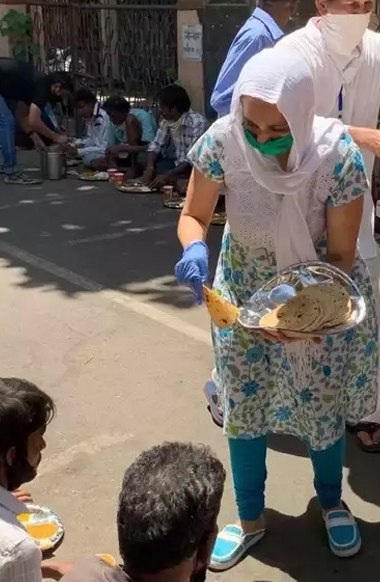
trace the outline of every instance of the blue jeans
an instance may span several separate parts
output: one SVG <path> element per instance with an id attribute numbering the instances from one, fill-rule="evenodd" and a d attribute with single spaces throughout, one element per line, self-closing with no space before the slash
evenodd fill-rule
<path id="1" fill-rule="evenodd" d="M 255 439 L 229 439 L 229 447 L 236 502 L 240 519 L 244 521 L 251 521 L 256 520 L 262 515 L 265 505 L 265 483 L 267 475 L 266 462 L 267 438 L 263 436 Z M 339 506 L 342 492 L 342 479 L 345 450 L 345 435 L 340 440 L 327 449 L 320 451 L 309 450 L 310 455 L 314 470 L 314 485 L 320 506 L 326 510 Z"/>
<path id="2" fill-rule="evenodd" d="M 5 173 L 9 175 L 16 171 L 17 162 L 15 142 L 15 119 L 3 97 L 0 94 L 0 143 L 3 159 L 3 168 Z"/>

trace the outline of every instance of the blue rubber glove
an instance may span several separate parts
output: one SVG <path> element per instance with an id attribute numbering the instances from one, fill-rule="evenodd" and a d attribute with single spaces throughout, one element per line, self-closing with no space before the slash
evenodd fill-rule
<path id="1" fill-rule="evenodd" d="M 203 301 L 203 284 L 207 281 L 209 272 L 208 265 L 208 249 L 205 243 L 201 241 L 195 241 L 187 246 L 184 250 L 181 258 L 175 267 L 175 273 L 179 284 L 188 284 L 194 292 L 199 306 Z"/>

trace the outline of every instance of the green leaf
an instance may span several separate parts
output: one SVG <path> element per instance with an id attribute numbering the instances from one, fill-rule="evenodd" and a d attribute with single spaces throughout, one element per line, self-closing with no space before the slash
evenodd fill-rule
<path id="1" fill-rule="evenodd" d="M 230 257 L 231 262 L 231 266 L 232 270 L 236 270 L 237 268 L 237 262 L 234 256 L 231 255 L 231 259 Z"/>
<path id="2" fill-rule="evenodd" d="M 324 402 L 328 404 L 329 404 L 334 401 L 334 396 L 330 394 L 326 394 L 322 396 L 323 403 Z"/>
<path id="3" fill-rule="evenodd" d="M 229 427 L 229 431 L 232 437 L 236 437 L 239 433 L 238 427 L 236 425 L 230 424 Z"/>
<path id="4" fill-rule="evenodd" d="M 248 340 L 243 336 L 240 336 L 239 341 L 239 343 L 243 349 L 247 350 L 248 349 L 250 344 Z"/>

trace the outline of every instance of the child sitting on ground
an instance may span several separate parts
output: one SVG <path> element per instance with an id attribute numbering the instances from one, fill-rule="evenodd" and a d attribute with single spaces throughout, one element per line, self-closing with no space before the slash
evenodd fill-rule
<path id="1" fill-rule="evenodd" d="M 109 145 L 106 152 L 104 169 L 115 168 L 128 169 L 128 174 L 130 178 L 134 178 L 142 174 L 143 169 L 146 165 L 147 153 L 146 155 L 148 145 L 155 135 L 157 129 L 157 125 L 152 112 L 136 108 L 131 108 L 130 103 L 122 97 L 118 96 L 111 96 L 104 104 L 104 108 L 110 118 Z"/>

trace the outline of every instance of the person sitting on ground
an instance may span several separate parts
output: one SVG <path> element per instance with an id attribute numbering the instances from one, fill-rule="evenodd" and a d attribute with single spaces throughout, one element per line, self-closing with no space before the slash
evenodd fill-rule
<path id="1" fill-rule="evenodd" d="M 146 166 L 146 155 L 147 147 L 154 137 L 157 129 L 156 123 L 152 113 L 144 110 L 130 107 L 130 103 L 124 98 L 120 96 L 112 96 L 106 100 L 103 107 L 110 119 L 109 136 L 109 143 L 103 163 L 100 159 L 97 162 L 97 166 L 105 170 L 109 168 L 119 168 L 123 169 L 127 168 L 131 179 L 142 173 L 142 168 Z M 143 159 L 140 158 L 145 155 L 145 164 Z"/>
<path id="2" fill-rule="evenodd" d="M 119 500 L 117 522 L 120 554 L 123 562 L 122 567 L 112 567 L 96 557 L 79 562 L 61 582 L 166 582 L 170 580 L 178 582 L 200 582 L 204 580 L 212 549 L 217 533 L 217 522 L 225 481 L 225 471 L 222 464 L 206 446 L 175 442 L 156 446 L 142 453 L 125 472 Z"/>
<path id="3" fill-rule="evenodd" d="M 77 114 L 86 121 L 86 137 L 83 139 L 77 139 L 73 145 L 68 145 L 66 151 L 70 157 L 80 157 L 84 165 L 94 170 L 104 170 L 103 164 L 98 165 L 98 161 L 104 159 L 108 144 L 110 121 L 108 115 L 97 99 L 95 94 L 88 89 L 82 88 L 75 92 L 74 97 L 74 104 Z"/>
<path id="4" fill-rule="evenodd" d="M 11 185 L 34 185 L 41 181 L 29 177 L 17 169 L 16 141 L 15 137 L 16 129 L 16 122 L 29 137 L 32 144 L 38 149 L 43 149 L 44 145 L 39 134 L 44 134 L 56 143 L 64 145 L 68 140 L 67 136 L 51 132 L 43 122 L 39 122 L 35 113 L 36 109 L 31 105 L 39 102 L 40 86 L 37 72 L 31 64 L 20 60 L 5 57 L 0 59 L 0 141 L 3 163 L 0 169 L 0 173 L 5 175 L 5 183 Z M 51 90 L 55 91 L 61 88 L 60 83 L 49 84 Z"/>
<path id="5" fill-rule="evenodd" d="M 45 74 L 35 71 L 35 88 L 34 97 L 29 110 L 28 119 L 30 125 L 37 134 L 38 140 L 30 138 L 30 134 L 23 129 L 19 123 L 16 127 L 16 145 L 20 147 L 29 148 L 36 147 L 40 150 L 55 143 L 63 145 L 68 142 L 69 138 L 61 130 L 55 114 L 55 109 L 58 104 L 66 100 L 73 93 L 73 84 L 69 73 L 61 71 Z"/>
<path id="6" fill-rule="evenodd" d="M 0 378 L 0 582 L 42 582 L 43 577 L 59 580 L 69 569 L 71 565 L 50 561 L 42 561 L 41 551 L 16 517 L 21 513 L 28 513 L 28 509 L 20 499 L 28 500 L 28 496 L 17 489 L 23 484 L 32 481 L 36 476 L 42 452 L 46 446 L 44 435 L 47 426 L 55 416 L 54 400 L 32 383 L 18 378 Z"/>
<path id="7" fill-rule="evenodd" d="M 147 167 L 143 176 L 143 181 L 153 187 L 161 187 L 167 184 L 174 185 L 178 179 L 188 179 L 192 168 L 190 163 L 187 159 L 187 154 L 191 147 L 206 130 L 208 126 L 206 118 L 202 115 L 192 110 L 190 99 L 185 89 L 179 85 L 174 84 L 161 89 L 157 96 L 159 108 L 162 119 L 154 139 L 149 145 L 148 149 L 149 153 Z"/>

